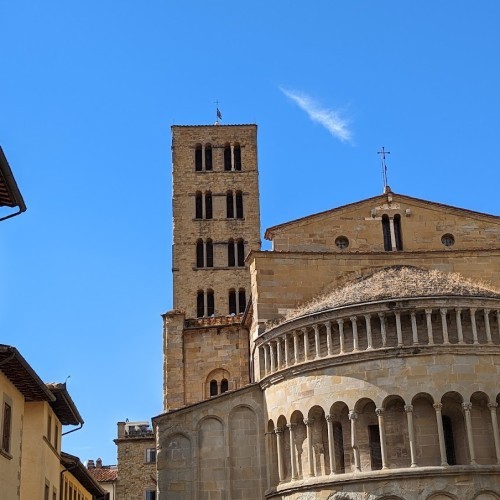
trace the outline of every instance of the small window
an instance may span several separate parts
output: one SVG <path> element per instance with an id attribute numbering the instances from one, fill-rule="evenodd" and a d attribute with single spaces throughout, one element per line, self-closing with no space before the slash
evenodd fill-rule
<path id="1" fill-rule="evenodd" d="M 211 239 L 208 239 L 206 243 L 206 267 L 213 267 L 213 243 Z"/>
<path id="2" fill-rule="evenodd" d="M 246 294 L 244 289 L 240 289 L 238 292 L 238 305 L 239 313 L 243 313 L 245 311 L 246 307 Z"/>
<path id="3" fill-rule="evenodd" d="M 204 267 L 204 251 L 203 240 L 199 239 L 196 244 L 196 265 L 199 269 L 200 268 Z"/>
<path id="4" fill-rule="evenodd" d="M 56 421 L 54 429 L 54 447 L 57 451 L 58 449 L 59 431 L 59 427 Z"/>
<path id="5" fill-rule="evenodd" d="M 154 448 L 147 448 L 146 451 L 146 463 L 152 463 L 156 462 L 156 449 Z"/>
<path id="6" fill-rule="evenodd" d="M 201 290 L 197 292 L 197 317 L 203 317 L 204 315 L 204 294 Z"/>
<path id="7" fill-rule="evenodd" d="M 335 244 L 339 249 L 343 250 L 349 247 L 349 241 L 347 237 L 343 236 L 340 236 L 336 238 L 335 243 Z"/>
<path id="8" fill-rule="evenodd" d="M 212 193 L 208 191 L 205 195 L 205 218 L 208 219 L 212 219 L 213 215 L 212 208 Z"/>
<path id="9" fill-rule="evenodd" d="M 241 157 L 241 149 L 239 144 L 235 144 L 234 149 L 234 168 L 237 172 L 242 170 Z"/>
<path id="10" fill-rule="evenodd" d="M 402 251 L 403 249 L 402 235 L 401 226 L 401 216 L 397 213 L 394 217 L 394 229 L 396 244 L 396 248 L 398 251 Z"/>
<path id="11" fill-rule="evenodd" d="M 46 480 L 44 491 L 44 500 L 50 500 L 50 482 L 49 484 Z"/>
<path id="12" fill-rule="evenodd" d="M 232 191 L 228 191 L 226 195 L 226 200 L 227 218 L 234 218 L 234 208 L 233 197 L 233 193 Z"/>
<path id="13" fill-rule="evenodd" d="M 212 149 L 210 144 L 205 145 L 205 170 L 208 171 L 212 171 L 213 167 L 212 160 Z"/>
<path id="14" fill-rule="evenodd" d="M 229 144 L 226 144 L 224 150 L 224 170 L 229 172 L 232 168 L 231 155 L 231 149 Z"/>
<path id="15" fill-rule="evenodd" d="M 210 383 L 210 396 L 216 396 L 218 393 L 218 388 L 217 381 L 215 380 L 211 380 Z"/>
<path id="16" fill-rule="evenodd" d="M 441 241 L 444 246 L 449 247 L 453 246 L 455 243 L 455 239 L 453 235 L 448 233 L 442 236 Z"/>
<path id="17" fill-rule="evenodd" d="M 232 288 L 229 292 L 228 302 L 229 304 L 229 314 L 235 314 L 237 313 L 236 302 L 236 291 Z"/>
<path id="18" fill-rule="evenodd" d="M 213 290 L 208 290 L 207 293 L 207 316 L 212 316 L 215 314 L 214 299 L 214 294 Z"/>
<path id="19" fill-rule="evenodd" d="M 230 239 L 228 243 L 228 267 L 235 267 L 236 264 L 235 259 L 235 249 L 234 240 Z"/>
<path id="20" fill-rule="evenodd" d="M 52 416 L 49 412 L 48 416 L 47 425 L 47 431 L 46 436 L 48 441 L 51 442 L 52 438 Z"/>
<path id="21" fill-rule="evenodd" d="M 391 238 L 390 221 L 388 215 L 384 214 L 382 217 L 382 226 L 383 232 L 384 250 L 387 251 L 391 251 L 392 249 L 392 242 Z"/>
<path id="22" fill-rule="evenodd" d="M 195 218 L 198 219 L 202 219 L 203 217 L 203 201 L 202 194 L 201 192 L 197 192 L 195 196 Z"/>
<path id="23" fill-rule="evenodd" d="M 201 144 L 197 144 L 195 150 L 195 171 L 202 171 L 202 148 Z"/>
<path id="24" fill-rule="evenodd" d="M 237 190 L 236 195 L 236 216 L 239 220 L 244 218 L 243 211 L 243 199 L 242 192 Z"/>
<path id="25" fill-rule="evenodd" d="M 243 240 L 238 240 L 237 245 L 237 261 L 238 259 L 237 265 L 242 268 L 245 264 L 244 259 L 245 261 L 245 253 L 244 244 Z"/>
<path id="26" fill-rule="evenodd" d="M 11 438 L 12 416 L 12 408 L 10 404 L 4 401 L 3 413 L 2 440 L 2 448 L 5 452 L 10 453 L 11 449 Z"/>
<path id="27" fill-rule="evenodd" d="M 224 393 L 228 391 L 228 381 L 227 379 L 223 379 L 221 382 L 221 393 Z"/>

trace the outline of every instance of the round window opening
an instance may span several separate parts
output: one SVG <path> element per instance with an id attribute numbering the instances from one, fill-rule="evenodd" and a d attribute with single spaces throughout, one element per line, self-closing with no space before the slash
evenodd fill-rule
<path id="1" fill-rule="evenodd" d="M 342 250 L 347 248 L 349 245 L 349 240 L 344 236 L 338 236 L 335 241 L 335 245 L 340 249 Z"/>
<path id="2" fill-rule="evenodd" d="M 441 239 L 443 245 L 447 247 L 450 247 L 454 245 L 455 243 L 455 239 L 453 235 L 448 233 L 449 234 L 444 234 Z"/>

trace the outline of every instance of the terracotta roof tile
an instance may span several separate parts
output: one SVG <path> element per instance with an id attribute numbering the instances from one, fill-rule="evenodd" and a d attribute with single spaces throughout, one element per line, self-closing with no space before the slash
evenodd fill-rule
<path id="1" fill-rule="evenodd" d="M 95 480 L 99 482 L 106 482 L 117 481 L 118 471 L 117 466 L 111 465 L 109 466 L 94 467 L 87 470 Z"/>

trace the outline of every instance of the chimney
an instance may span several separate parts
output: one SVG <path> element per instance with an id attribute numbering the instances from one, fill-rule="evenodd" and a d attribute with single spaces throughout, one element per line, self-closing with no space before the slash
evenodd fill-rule
<path id="1" fill-rule="evenodd" d="M 94 460 L 90 459 L 87 462 L 87 469 L 94 469 L 95 467 Z"/>
<path id="2" fill-rule="evenodd" d="M 125 422 L 119 422 L 117 423 L 118 431 L 118 438 L 122 438 L 125 437 Z"/>
<path id="3" fill-rule="evenodd" d="M 96 461 L 96 468 L 102 468 L 102 459 L 100 458 L 99 457 Z"/>

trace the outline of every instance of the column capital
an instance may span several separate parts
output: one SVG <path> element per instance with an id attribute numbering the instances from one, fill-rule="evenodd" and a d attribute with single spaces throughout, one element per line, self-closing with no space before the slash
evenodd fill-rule
<path id="1" fill-rule="evenodd" d="M 349 411 L 348 416 L 349 420 L 356 420 L 358 417 L 358 412 L 354 411 Z"/>
<path id="2" fill-rule="evenodd" d="M 498 407 L 498 403 L 494 402 L 495 403 L 488 403 L 487 406 L 490 410 L 496 409 Z"/>
<path id="3" fill-rule="evenodd" d="M 372 319 L 371 318 L 371 314 L 364 314 L 365 321 L 366 320 Z"/>
<path id="4" fill-rule="evenodd" d="M 378 315 L 380 319 L 384 319 L 385 317 L 385 313 L 383 313 L 379 312 Z"/>
<path id="5" fill-rule="evenodd" d="M 462 311 L 462 308 L 458 307 L 456 307 L 455 310 L 456 314 L 460 315 Z"/>
<path id="6" fill-rule="evenodd" d="M 339 325 L 343 325 L 344 323 L 344 319 L 337 319 L 337 324 Z"/>
<path id="7" fill-rule="evenodd" d="M 333 415 L 329 414 L 325 415 L 325 418 L 327 422 L 333 422 L 335 419 Z"/>
<path id="8" fill-rule="evenodd" d="M 286 424 L 286 427 L 291 431 L 296 428 L 297 423 L 288 423 L 290 424 Z"/>
<path id="9" fill-rule="evenodd" d="M 464 402 L 463 404 L 462 402 L 462 407 L 464 411 L 470 411 L 472 407 L 472 403 L 468 402 Z"/>
<path id="10" fill-rule="evenodd" d="M 357 316 L 350 316 L 349 318 L 351 322 L 356 322 L 357 320 Z"/>
<path id="11" fill-rule="evenodd" d="M 475 308 L 470 308 L 469 310 L 471 315 L 475 315 L 475 313 L 477 309 Z"/>
<path id="12" fill-rule="evenodd" d="M 448 310 L 447 308 L 440 308 L 440 311 L 441 315 L 446 315 Z"/>
<path id="13" fill-rule="evenodd" d="M 431 315 L 433 311 L 434 310 L 430 308 L 426 308 L 425 311 L 426 315 Z"/>
<path id="14" fill-rule="evenodd" d="M 405 412 L 408 413 L 412 413 L 413 411 L 413 405 L 405 405 L 404 408 Z"/>
<path id="15" fill-rule="evenodd" d="M 303 421 L 306 426 L 309 427 L 313 425 L 314 421 L 314 419 L 312 418 L 305 418 Z"/>
<path id="16" fill-rule="evenodd" d="M 298 335 L 298 334 L 297 330 L 294 330 L 292 334 L 294 338 L 295 336 L 295 339 Z"/>
<path id="17" fill-rule="evenodd" d="M 433 404 L 433 406 L 436 411 L 441 411 L 441 410 L 443 406 L 443 404 L 441 403 L 437 403 Z"/>
<path id="18" fill-rule="evenodd" d="M 490 311 L 490 309 L 488 308 L 484 308 L 484 313 L 485 315 L 489 315 Z"/>
<path id="19" fill-rule="evenodd" d="M 274 431 L 276 435 L 281 434 L 284 432 L 284 428 L 282 427 L 278 427 L 280 428 L 276 428 Z"/>
<path id="20" fill-rule="evenodd" d="M 378 417 L 382 416 L 384 412 L 384 408 L 377 408 L 376 407 L 375 412 Z"/>
<path id="21" fill-rule="evenodd" d="M 315 332 L 319 331 L 319 326 L 318 324 L 315 324 L 314 323 L 313 328 Z"/>

